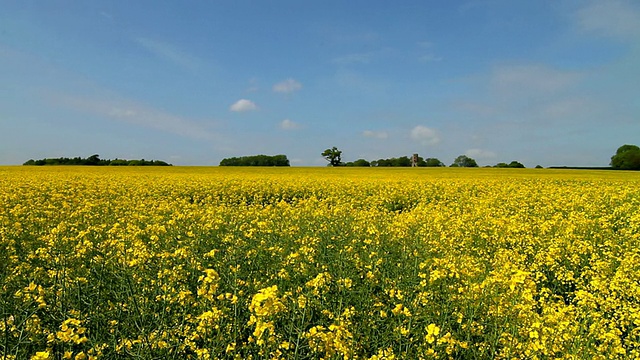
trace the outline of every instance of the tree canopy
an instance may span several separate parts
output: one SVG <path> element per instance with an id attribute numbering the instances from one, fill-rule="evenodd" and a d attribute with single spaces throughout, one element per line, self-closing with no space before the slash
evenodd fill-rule
<path id="1" fill-rule="evenodd" d="M 453 165 L 452 163 L 451 167 L 478 167 L 478 165 L 474 159 L 469 157 L 465 155 L 460 155 L 455 159 Z"/>
<path id="2" fill-rule="evenodd" d="M 338 148 L 334 146 L 330 149 L 325 149 L 327 150 L 323 151 L 321 155 L 328 161 L 330 166 L 338 166 L 342 165 L 341 159 L 342 151 L 338 150 Z"/>
<path id="3" fill-rule="evenodd" d="M 443 162 L 436 158 L 428 158 L 426 159 L 425 160 L 425 165 L 423 166 L 430 167 L 444 167 L 445 165 Z M 418 164 L 419 166 L 421 165 L 419 164 Z"/>
<path id="4" fill-rule="evenodd" d="M 220 166 L 290 166 L 290 163 L 286 156 L 287 155 L 277 155 L 273 156 L 263 155 L 254 155 L 252 156 L 247 156 L 227 158 L 223 159 L 220 163 Z"/>
<path id="5" fill-rule="evenodd" d="M 623 145 L 617 149 L 616 154 L 612 156 L 610 165 L 615 169 L 624 170 L 640 170 L 640 147 L 633 145 Z"/>

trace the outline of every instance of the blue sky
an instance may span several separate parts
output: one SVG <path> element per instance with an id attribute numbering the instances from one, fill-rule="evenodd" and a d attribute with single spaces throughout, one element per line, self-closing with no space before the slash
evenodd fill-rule
<path id="1" fill-rule="evenodd" d="M 20 164 L 31 158 L 88 156 L 98 153 L 102 158 L 159 159 L 178 165 L 216 165 L 225 157 L 260 154 L 286 154 L 294 166 L 324 166 L 326 162 L 319 153 L 334 145 L 343 151 L 343 160 L 390 158 L 418 153 L 451 164 L 457 155 L 466 154 L 483 166 L 516 160 L 528 165 L 606 166 L 619 145 L 640 143 L 640 2 L 633 0 L 584 1 L 580 0 L 372 1 L 288 1 L 61 1 L 0 0 L 0 164 Z"/>

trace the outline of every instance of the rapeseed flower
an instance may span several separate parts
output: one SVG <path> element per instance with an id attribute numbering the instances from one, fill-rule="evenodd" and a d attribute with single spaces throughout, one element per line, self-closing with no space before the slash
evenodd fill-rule
<path id="1" fill-rule="evenodd" d="M 640 342 L 640 214 L 640 180 L 634 173 L 612 172 L 480 169 L 471 173 L 462 169 L 249 169 L 198 168 L 146 169 L 0 168 L 0 271 L 4 275 L 0 292 L 6 316 L 0 323 L 0 351 L 9 359 L 52 358 L 108 358 L 112 357 L 215 358 L 227 353 L 229 358 L 490 358 L 640 358 Z"/>

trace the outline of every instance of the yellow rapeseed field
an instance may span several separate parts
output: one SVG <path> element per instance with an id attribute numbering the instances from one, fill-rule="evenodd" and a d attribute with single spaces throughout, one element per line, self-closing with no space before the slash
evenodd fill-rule
<path id="1" fill-rule="evenodd" d="M 0 167 L 0 359 L 404 359 L 640 359 L 640 173 L 626 172 L 511 169 L 184 168 Z"/>

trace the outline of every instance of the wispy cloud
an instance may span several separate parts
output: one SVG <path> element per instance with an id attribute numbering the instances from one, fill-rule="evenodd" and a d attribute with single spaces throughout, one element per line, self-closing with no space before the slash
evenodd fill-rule
<path id="1" fill-rule="evenodd" d="M 293 130 L 299 128 L 300 126 L 299 124 L 289 119 L 285 119 L 280 122 L 280 128 L 284 130 Z"/>
<path id="2" fill-rule="evenodd" d="M 229 110 L 235 112 L 243 112 L 254 111 L 258 109 L 257 105 L 253 102 L 250 100 L 245 99 L 241 99 L 236 102 L 230 106 Z"/>
<path id="3" fill-rule="evenodd" d="M 490 83 L 494 90 L 504 94 L 508 94 L 521 93 L 522 91 L 531 92 L 537 92 L 547 94 L 563 90 L 577 83 L 581 78 L 581 74 L 575 72 L 558 70 L 544 65 L 532 64 L 521 64 L 519 65 L 507 65 L 495 67 L 491 75 Z"/>
<path id="4" fill-rule="evenodd" d="M 324 26 L 316 29 L 321 36 L 323 37 L 325 42 L 330 45 L 348 45 L 377 44 L 381 39 L 381 35 L 374 31 L 341 27 L 333 25 L 329 26 Z"/>
<path id="5" fill-rule="evenodd" d="M 637 40 L 640 35 L 640 8 L 638 1 L 614 0 L 609 0 L 605 1 L 597 0 L 592 0 L 588 5 L 580 9 L 576 13 L 576 21 L 581 30 L 612 37 Z"/>
<path id="6" fill-rule="evenodd" d="M 478 94 L 483 94 L 472 98 L 461 99 L 452 103 L 456 110 L 465 112 L 477 118 L 493 121 L 505 116 L 522 119 L 536 115 L 547 115 L 565 113 L 571 109 L 577 109 L 581 106 L 586 104 L 584 99 L 575 94 L 581 84 L 588 80 L 588 74 L 576 71 L 559 69 L 543 64 L 515 64 L 495 66 L 489 73 L 478 76 L 470 80 L 470 84 L 474 85 Z"/>
<path id="7" fill-rule="evenodd" d="M 112 20 L 113 18 L 113 17 L 110 13 L 103 11 L 102 10 L 99 14 L 103 17 L 107 19 Z"/>
<path id="8" fill-rule="evenodd" d="M 572 122 L 574 118 L 584 115 L 595 106 L 588 101 L 587 97 L 579 94 L 579 85 L 588 81 L 588 74 L 575 71 L 562 70 L 542 64 L 497 65 L 487 74 L 475 79 L 477 86 L 476 92 L 483 94 L 474 98 L 461 99 L 452 103 L 457 111 L 462 111 L 473 116 L 476 121 L 485 123 L 489 129 L 490 124 L 518 123 L 522 125 L 527 122 L 530 126 L 536 126 L 544 122 L 564 123 Z"/>
<path id="9" fill-rule="evenodd" d="M 574 97 L 570 98 L 560 99 L 547 104 L 541 109 L 540 114 L 542 117 L 550 119 L 562 119 L 573 118 L 578 115 L 585 115 L 594 110 L 595 105 L 585 99 L 585 98 Z"/>
<path id="10" fill-rule="evenodd" d="M 421 55 L 419 57 L 419 61 L 424 62 L 438 62 L 444 60 L 441 56 L 436 55 L 433 50 L 434 46 L 434 43 L 427 41 L 423 41 L 416 44 Z"/>
<path id="11" fill-rule="evenodd" d="M 248 93 L 252 93 L 256 92 L 260 90 L 259 83 L 257 78 L 251 78 L 248 83 L 249 85 L 245 91 Z"/>
<path id="12" fill-rule="evenodd" d="M 357 52 L 349 53 L 333 57 L 330 62 L 339 66 L 344 66 L 360 64 L 367 64 L 386 59 L 398 56 L 399 54 L 397 50 L 391 47 L 379 47 L 374 50 L 366 52 Z"/>
<path id="13" fill-rule="evenodd" d="M 362 132 L 362 136 L 370 138 L 381 139 L 386 139 L 390 136 L 389 135 L 387 132 L 383 131 L 378 131 L 366 130 Z"/>
<path id="14" fill-rule="evenodd" d="M 452 107 L 459 111 L 461 110 L 474 116 L 485 117 L 490 117 L 499 114 L 500 110 L 496 105 L 492 104 L 477 102 L 480 100 L 469 99 L 465 99 L 452 102 Z"/>
<path id="15" fill-rule="evenodd" d="M 422 125 L 416 125 L 410 132 L 410 137 L 414 140 L 419 142 L 424 145 L 435 145 L 440 142 L 440 138 L 437 131 Z"/>
<path id="16" fill-rule="evenodd" d="M 333 86 L 336 86 L 354 90 L 367 94 L 382 93 L 387 87 L 389 85 L 379 78 L 373 78 L 362 73 L 345 68 L 339 68 L 336 72 L 333 78 Z"/>
<path id="17" fill-rule="evenodd" d="M 202 125 L 196 121 L 142 104 L 129 100 L 115 96 L 93 97 L 57 93 L 55 94 L 48 94 L 48 100 L 56 105 L 75 111 L 141 126 L 194 139 L 207 140 L 211 140 L 215 138 L 215 134 L 211 132 Z"/>
<path id="18" fill-rule="evenodd" d="M 294 79 L 290 78 L 278 83 L 277 83 L 273 85 L 273 91 L 287 94 L 292 93 L 298 91 L 302 89 L 302 84 Z"/>
<path id="19" fill-rule="evenodd" d="M 475 148 L 471 148 L 473 149 L 469 149 L 464 153 L 468 156 L 475 159 L 480 160 L 490 160 L 496 158 L 496 153 L 492 151 L 483 149 Z"/>
<path id="20" fill-rule="evenodd" d="M 158 57 L 175 64 L 183 68 L 190 70 L 194 70 L 200 67 L 201 61 L 183 51 L 168 43 L 147 38 L 139 37 L 134 40 L 144 48 Z"/>
<path id="21" fill-rule="evenodd" d="M 443 58 L 430 53 L 431 54 L 426 54 L 419 57 L 419 60 L 422 62 L 438 62 L 443 60 Z"/>
<path id="22" fill-rule="evenodd" d="M 361 64 L 368 64 L 371 60 L 373 53 L 356 53 L 339 56 L 332 59 L 331 62 L 338 65 Z"/>

